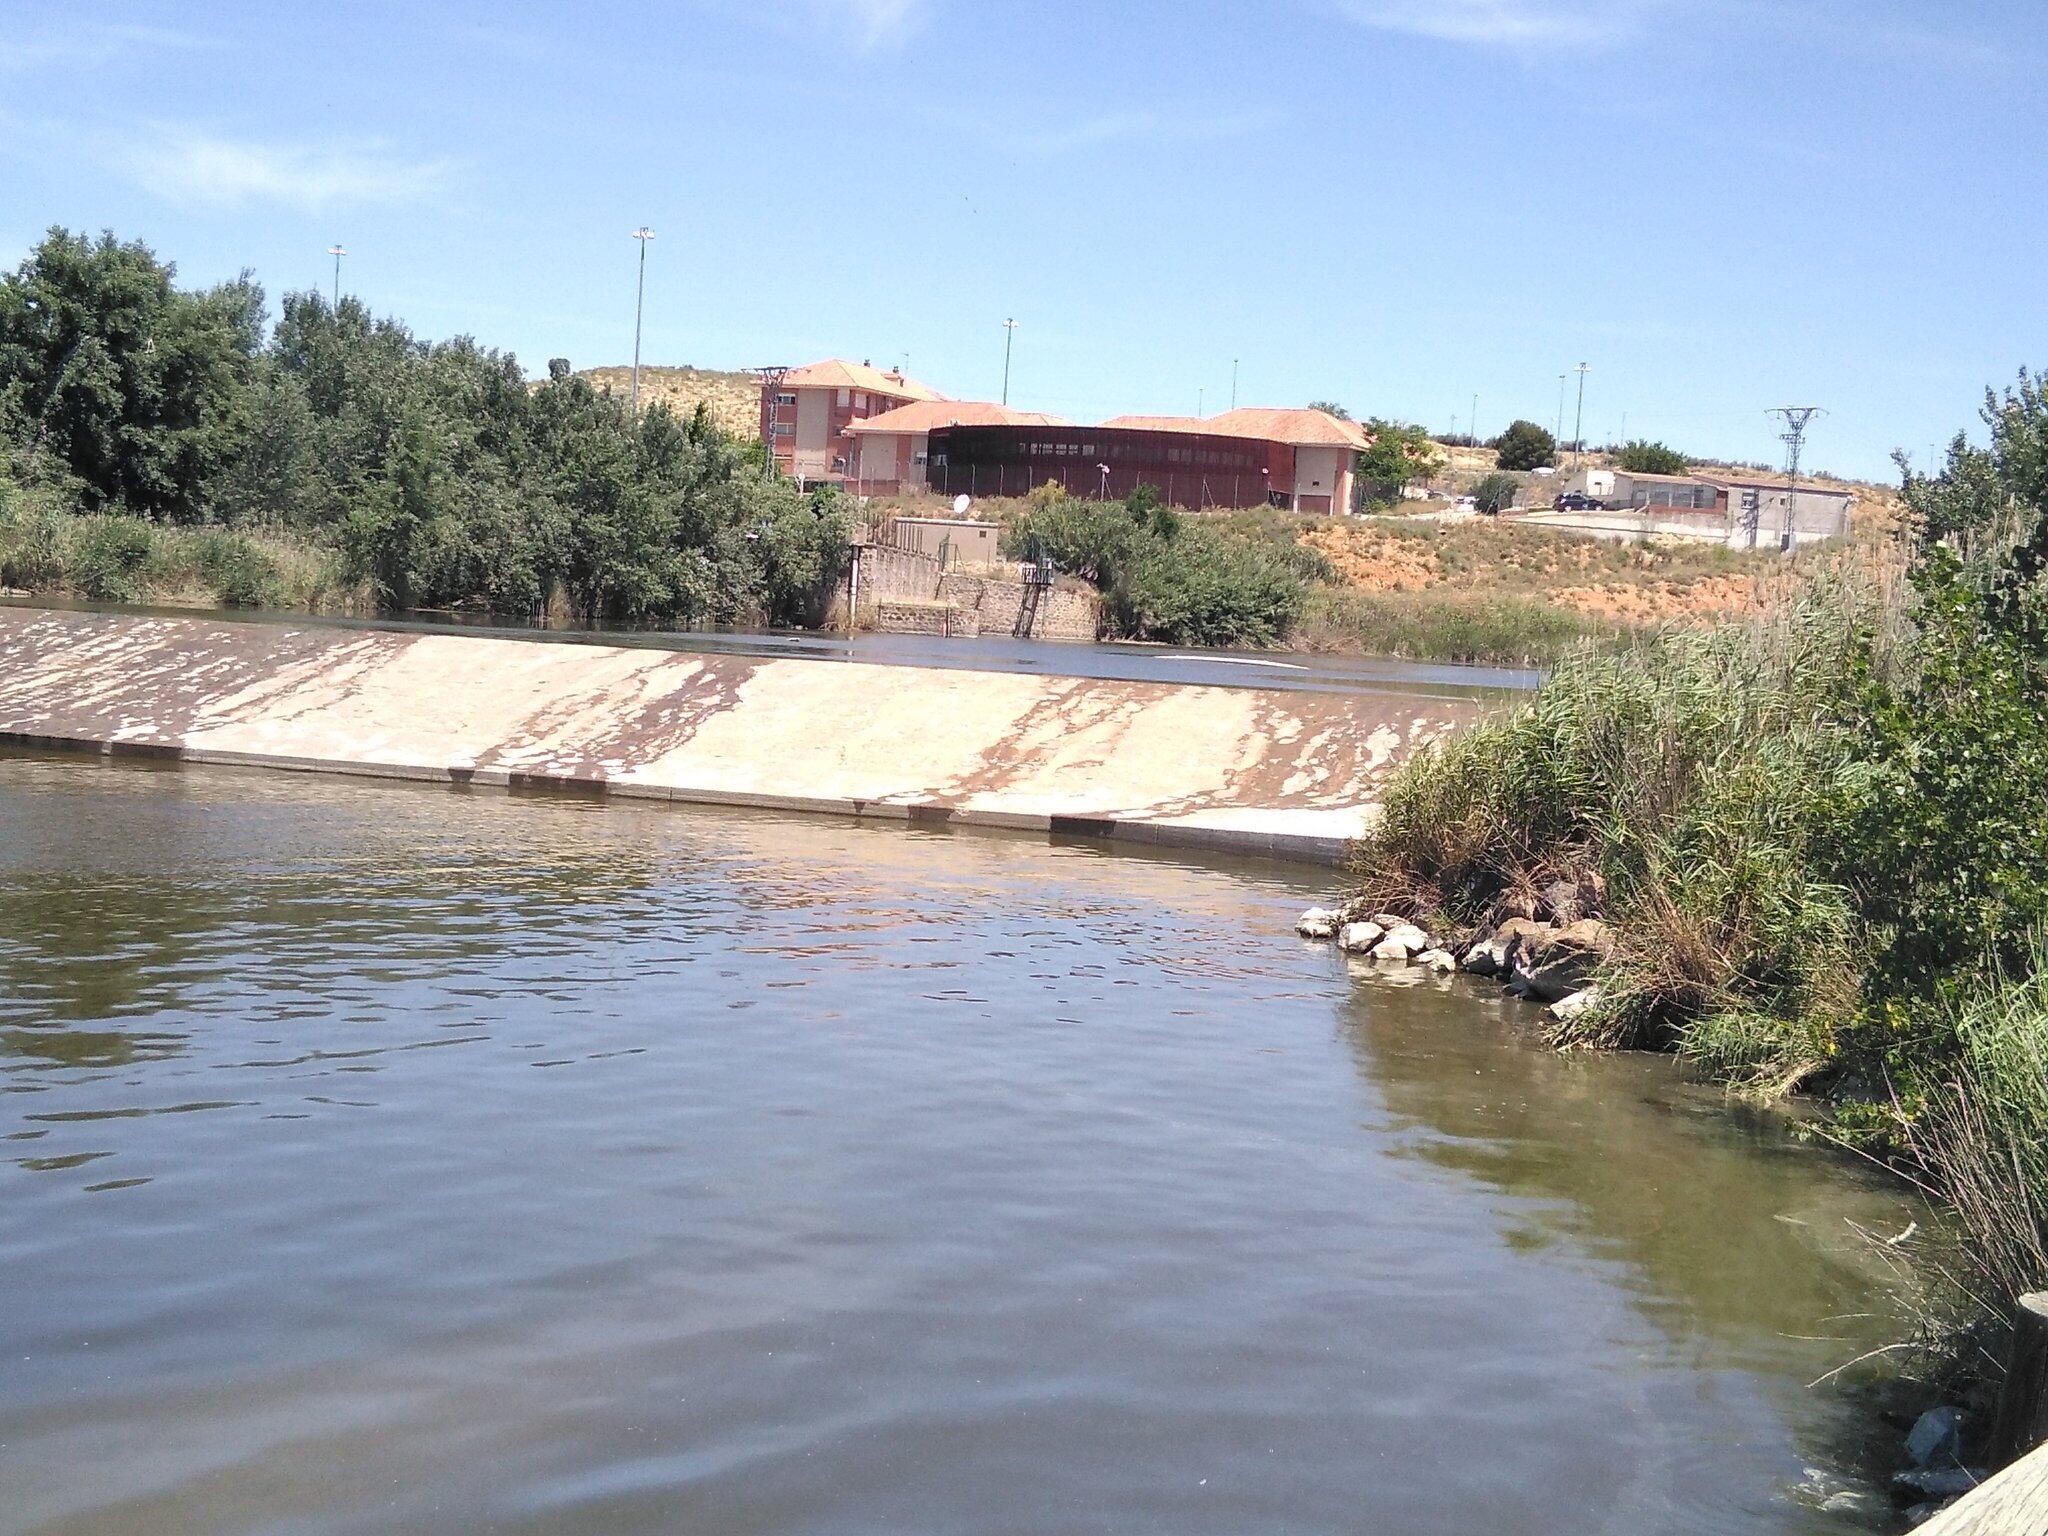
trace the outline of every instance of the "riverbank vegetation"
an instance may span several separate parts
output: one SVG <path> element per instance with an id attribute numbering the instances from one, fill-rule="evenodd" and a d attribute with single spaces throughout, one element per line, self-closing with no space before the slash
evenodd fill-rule
<path id="1" fill-rule="evenodd" d="M 0 285 L 0 442 L 6 452 L 11 586 L 132 598 L 210 591 L 228 601 L 308 606 L 358 592 L 380 607 L 482 607 L 500 612 L 683 623 L 800 621 L 817 615 L 844 562 L 851 521 L 835 492 L 808 494 L 766 472 L 759 446 L 723 432 L 703 409 L 681 419 L 660 406 L 639 412 L 556 363 L 540 386 L 529 386 L 514 358 L 464 338 L 430 343 L 346 297 L 334 306 L 316 292 L 286 294 L 273 327 L 251 278 L 188 291 L 146 246 L 55 230 Z"/>
<path id="2" fill-rule="evenodd" d="M 1255 538 L 1208 520 L 1187 517 L 1165 506 L 1152 488 L 1141 486 L 1125 501 L 1081 501 L 1050 486 L 1029 498 L 1004 523 L 1005 552 L 1018 559 L 1047 554 L 1061 570 L 1086 579 L 1102 590 L 1106 625 L 1115 637 L 1204 646 L 1274 646 L 1296 629 L 1309 605 L 1311 585 L 1335 576 L 1321 555 L 1293 541 Z"/>
<path id="3" fill-rule="evenodd" d="M 1722 1079 L 1764 1096 L 1808 1089 L 1829 1098 L 1832 1134 L 1906 1169 L 1954 1218 L 1952 1319 L 1980 1361 L 1996 1361 L 1995 1333 L 2020 1292 L 2048 1287 L 2048 823 L 2048 391 L 2027 376 L 1986 403 L 1987 448 L 1956 442 L 1938 476 L 1907 476 L 1908 535 L 1828 554 L 1755 614 L 1702 629 L 1665 629 L 1624 655 L 1580 647 L 1530 700 L 1501 718 L 1420 755 L 1392 783 L 1383 820 L 1358 850 L 1363 903 L 1483 937 L 1508 920 L 1533 916 L 1549 887 L 1600 892 L 1607 954 L 1592 994 L 1551 1027 L 1561 1044 L 1672 1047 Z"/>
<path id="4" fill-rule="evenodd" d="M 366 584 L 350 580 L 336 551 L 283 535 L 204 526 L 184 527 L 112 512 L 80 513 L 68 510 L 48 491 L 22 488 L 0 472 L 0 588 L 108 602 L 235 606 L 308 612 L 365 612 L 373 605 Z"/>

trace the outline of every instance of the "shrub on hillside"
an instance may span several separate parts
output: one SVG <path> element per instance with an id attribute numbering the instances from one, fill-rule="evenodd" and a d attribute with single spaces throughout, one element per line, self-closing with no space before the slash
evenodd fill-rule
<path id="1" fill-rule="evenodd" d="M 1630 473 L 1682 475 L 1690 472 L 1690 463 L 1682 454 L 1664 444 L 1638 440 L 1632 440 L 1620 448 L 1615 455 L 1617 467 Z"/>
<path id="2" fill-rule="evenodd" d="M 1519 483 L 1511 474 L 1497 471 L 1487 475 L 1480 480 L 1471 493 L 1479 510 L 1489 514 L 1501 512 L 1512 505 L 1519 490 Z"/>
<path id="3" fill-rule="evenodd" d="M 1273 645 L 1302 617 L 1310 581 L 1330 574 L 1325 558 L 1288 541 L 1257 540 L 1182 518 L 1143 486 L 1125 501 L 1084 501 L 1062 496 L 1035 498 L 1005 529 L 1005 551 L 1019 558 L 1037 547 L 1062 570 L 1091 581 L 1104 592 L 1106 621 L 1115 635 L 1189 645 Z"/>
<path id="4" fill-rule="evenodd" d="M 1497 468 L 1504 471 L 1524 472 L 1555 465 L 1557 457 L 1557 445 L 1553 434 L 1536 423 L 1517 419 L 1495 440 Z"/>

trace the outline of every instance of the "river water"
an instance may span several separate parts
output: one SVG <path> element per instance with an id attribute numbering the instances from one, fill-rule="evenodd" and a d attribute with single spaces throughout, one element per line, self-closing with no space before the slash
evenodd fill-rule
<path id="1" fill-rule="evenodd" d="M 1558 1057 L 1532 1045 L 1525 1012 L 1463 981 L 1397 985 L 1287 931 L 1326 877 L 1281 866 L 1164 860 L 1030 839 L 18 753 L 0 760 L 0 1531 L 45 1533 L 508 1532 L 1811 1533 L 1869 1528 L 1815 1504 L 1854 1481 L 1858 1409 L 1810 1380 L 1890 1336 L 1883 1276 L 1856 1230 L 1904 1224 L 1896 1196 L 1642 1058 Z"/>

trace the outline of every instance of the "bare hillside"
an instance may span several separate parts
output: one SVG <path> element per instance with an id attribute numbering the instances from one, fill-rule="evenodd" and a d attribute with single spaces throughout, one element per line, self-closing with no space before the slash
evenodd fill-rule
<path id="1" fill-rule="evenodd" d="M 759 438 L 759 386 L 757 378 L 748 373 L 643 364 L 640 371 L 640 391 L 643 404 L 664 403 L 679 416 L 689 414 L 700 402 L 706 405 L 714 423 L 730 434 L 747 439 Z M 595 388 L 625 396 L 631 391 L 631 366 L 607 366 L 578 370 L 578 376 L 588 379 Z"/>

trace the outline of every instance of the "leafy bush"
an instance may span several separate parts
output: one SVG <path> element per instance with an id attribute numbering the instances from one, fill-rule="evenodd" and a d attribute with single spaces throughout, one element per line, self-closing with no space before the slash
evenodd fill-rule
<path id="1" fill-rule="evenodd" d="M 1480 480 L 1471 493 L 1480 511 L 1487 513 L 1497 513 L 1512 505 L 1520 485 L 1509 473 L 1495 472 L 1487 475 Z"/>
<path id="2" fill-rule="evenodd" d="M 1556 464 L 1557 446 L 1553 433 L 1535 423 L 1518 418 L 1495 440 L 1497 468 L 1504 471 L 1528 471 Z"/>
<path id="3" fill-rule="evenodd" d="M 81 519 L 72 531 L 70 561 L 74 581 L 85 597 L 100 601 L 135 602 L 147 595 L 149 567 L 156 552 L 156 533 L 150 524 L 129 516 L 98 514 Z"/>
<path id="4" fill-rule="evenodd" d="M 1333 574 L 1324 558 L 1293 543 L 1256 540 L 1203 523 L 1184 520 L 1140 489 L 1124 502 L 1082 501 L 1060 496 L 1036 497 L 1005 529 L 1005 551 L 1019 557 L 1036 545 L 1062 570 L 1094 582 L 1104 592 L 1106 617 L 1114 634 L 1181 645 L 1274 645 L 1300 620 L 1308 601 L 1308 581 Z"/>
<path id="5" fill-rule="evenodd" d="M 1423 427 L 1374 417 L 1364 425 L 1371 443 L 1356 456 L 1355 471 L 1361 502 L 1368 507 L 1391 506 L 1399 501 L 1403 487 L 1416 481 L 1427 481 L 1442 469 L 1447 457 Z"/>
<path id="6" fill-rule="evenodd" d="M 1620 448 L 1615 457 L 1618 468 L 1632 473 L 1682 475 L 1690 472 L 1691 464 L 1683 455 L 1663 444 L 1639 440 L 1632 440 Z"/>

